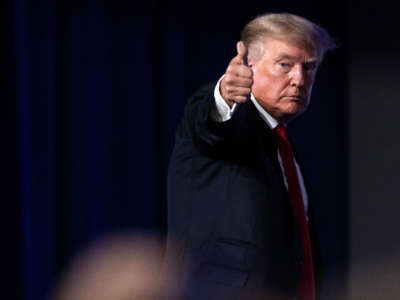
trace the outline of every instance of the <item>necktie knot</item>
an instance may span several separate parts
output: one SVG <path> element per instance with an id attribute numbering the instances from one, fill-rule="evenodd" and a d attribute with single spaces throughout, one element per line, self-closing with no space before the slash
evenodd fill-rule
<path id="1" fill-rule="evenodd" d="M 284 141 L 288 142 L 286 126 L 285 125 L 280 123 L 275 129 L 275 132 L 278 136 L 279 137 L 283 139 Z"/>

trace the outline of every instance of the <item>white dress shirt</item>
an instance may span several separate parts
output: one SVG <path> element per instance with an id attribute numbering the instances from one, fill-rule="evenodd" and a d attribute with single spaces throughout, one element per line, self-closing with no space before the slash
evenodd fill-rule
<path id="1" fill-rule="evenodd" d="M 234 103 L 231 109 L 222 97 L 219 90 L 221 79 L 224 77 L 222 76 L 219 80 L 214 90 L 215 105 L 213 110 L 209 113 L 212 119 L 217 122 L 224 122 L 230 119 L 239 104 Z M 255 106 L 261 118 L 266 122 L 268 126 L 272 129 L 276 128 L 278 125 L 278 121 L 271 116 L 268 112 L 264 110 L 254 97 L 253 94 L 250 94 L 250 99 Z M 308 197 L 306 191 L 302 174 L 296 160 L 295 159 L 295 163 L 300 185 L 305 211 L 307 216 L 308 204 Z M 282 172 L 285 186 L 288 188 L 287 180 L 283 168 L 282 159 L 278 149 L 278 159 Z"/>

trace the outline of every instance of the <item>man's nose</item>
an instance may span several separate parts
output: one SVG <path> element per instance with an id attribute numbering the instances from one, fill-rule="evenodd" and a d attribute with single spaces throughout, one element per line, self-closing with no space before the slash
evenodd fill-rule
<path id="1" fill-rule="evenodd" d="M 301 65 L 297 65 L 292 69 L 291 74 L 291 84 L 292 86 L 301 87 L 304 85 L 305 80 L 305 76 L 303 68 Z"/>

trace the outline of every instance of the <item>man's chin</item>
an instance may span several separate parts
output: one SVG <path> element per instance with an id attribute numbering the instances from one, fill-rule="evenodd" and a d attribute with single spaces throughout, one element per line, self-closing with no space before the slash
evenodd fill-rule
<path id="1" fill-rule="evenodd" d="M 282 120 L 286 122 L 288 122 L 292 120 L 296 117 L 302 114 L 306 109 L 304 106 L 300 105 L 296 105 L 295 107 L 290 107 L 290 109 L 286 109 L 286 110 L 282 112 Z"/>

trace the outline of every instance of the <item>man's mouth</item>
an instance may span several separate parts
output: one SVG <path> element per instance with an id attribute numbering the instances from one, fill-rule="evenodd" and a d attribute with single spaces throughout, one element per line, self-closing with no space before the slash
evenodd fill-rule
<path id="1" fill-rule="evenodd" d="M 291 100 L 291 101 L 295 101 L 298 102 L 303 101 L 304 98 L 301 96 L 297 95 L 293 95 L 291 96 L 287 96 L 285 97 Z"/>

